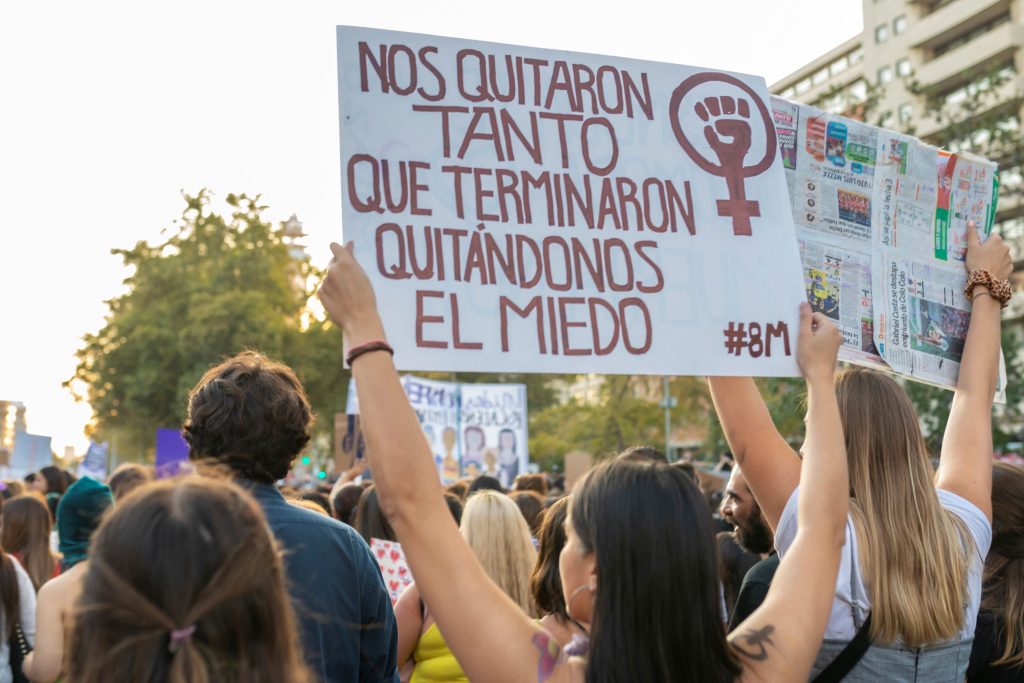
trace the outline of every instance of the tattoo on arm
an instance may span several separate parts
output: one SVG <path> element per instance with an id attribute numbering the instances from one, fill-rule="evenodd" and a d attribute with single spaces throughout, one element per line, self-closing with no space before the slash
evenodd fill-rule
<path id="1" fill-rule="evenodd" d="M 735 650 L 743 656 L 754 661 L 765 661 L 768 657 L 767 645 L 774 645 L 771 636 L 774 630 L 774 625 L 769 624 L 759 629 L 747 629 L 733 640 L 732 645 Z M 742 646 L 736 641 L 742 641 Z"/>
<path id="2" fill-rule="evenodd" d="M 533 637 L 532 642 L 539 651 L 537 678 L 538 683 L 542 683 L 550 678 L 558 664 L 563 660 L 564 656 L 561 647 L 555 639 L 545 632 L 537 632 Z"/>

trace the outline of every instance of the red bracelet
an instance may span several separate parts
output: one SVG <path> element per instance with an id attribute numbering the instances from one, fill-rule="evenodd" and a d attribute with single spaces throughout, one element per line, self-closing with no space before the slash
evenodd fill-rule
<path id="1" fill-rule="evenodd" d="M 346 364 L 350 366 L 359 357 L 366 353 L 377 351 L 385 351 L 393 356 L 395 351 L 385 340 L 373 340 L 351 348 L 346 356 Z"/>

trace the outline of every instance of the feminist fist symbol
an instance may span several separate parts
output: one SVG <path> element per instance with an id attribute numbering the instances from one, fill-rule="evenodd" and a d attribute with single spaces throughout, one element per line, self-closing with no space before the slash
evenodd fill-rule
<path id="1" fill-rule="evenodd" d="M 746 199 L 745 193 L 745 178 L 758 175 L 770 167 L 775 158 L 776 148 L 775 130 L 766 106 L 759 96 L 746 84 L 727 74 L 708 72 L 694 75 L 684 81 L 673 93 L 670 103 L 670 118 L 676 138 L 683 149 L 704 171 L 726 179 L 728 198 L 717 200 L 718 215 L 731 217 L 734 235 L 750 236 L 752 232 L 750 217 L 760 217 L 759 202 Z M 737 87 L 755 104 L 761 116 L 766 132 L 766 150 L 763 158 L 753 166 L 743 166 L 744 159 L 751 146 L 750 104 L 747 98 L 719 95 L 706 97 L 693 106 L 693 112 L 706 124 L 703 129 L 705 139 L 719 160 L 717 164 L 705 158 L 695 149 L 683 130 L 679 118 L 679 111 L 683 98 L 695 87 L 709 81 L 717 81 Z"/>

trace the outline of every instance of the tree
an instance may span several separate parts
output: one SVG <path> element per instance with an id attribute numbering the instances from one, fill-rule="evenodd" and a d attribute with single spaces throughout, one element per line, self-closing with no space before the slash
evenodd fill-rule
<path id="1" fill-rule="evenodd" d="M 159 245 L 141 241 L 129 249 L 114 249 L 131 272 L 124 281 L 129 291 L 109 301 L 104 327 L 84 337 L 75 374 L 64 384 L 89 401 L 94 415 L 89 431 L 96 437 L 110 440 L 118 457 L 135 460 L 151 451 L 156 428 L 180 426 L 185 414 L 187 393 L 208 367 L 244 349 L 257 349 L 292 366 L 303 382 L 316 412 L 326 418 L 342 407 L 344 382 L 339 329 L 313 320 L 305 308 L 316 272 L 306 261 L 293 259 L 279 231 L 263 219 L 259 196 L 227 195 L 231 215 L 223 216 L 210 210 L 210 193 L 204 189 L 194 196 L 184 194 L 186 206 L 173 234 Z M 327 418 L 317 425 L 321 433 L 332 431 L 333 421 Z"/>

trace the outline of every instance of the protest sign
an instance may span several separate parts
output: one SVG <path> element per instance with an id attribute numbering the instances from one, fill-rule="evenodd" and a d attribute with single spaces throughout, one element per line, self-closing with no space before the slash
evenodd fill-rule
<path id="1" fill-rule="evenodd" d="M 772 107 L 799 240 L 807 297 L 813 308 L 834 320 L 844 337 L 840 358 L 949 388 L 955 387 L 970 315 L 970 305 L 962 293 L 967 274 L 964 265 L 968 221 L 974 220 L 984 240 L 993 227 L 998 191 L 996 164 L 968 155 L 947 153 L 912 137 L 809 107 L 772 97 Z M 1005 386 L 1005 369 L 1000 372 L 1000 400 Z"/>
<path id="2" fill-rule="evenodd" d="M 365 438 L 362 431 L 359 416 L 355 414 L 337 413 L 335 417 L 334 452 L 334 461 L 335 471 L 339 474 L 351 468 L 355 462 L 366 457 L 366 449 Z"/>
<path id="3" fill-rule="evenodd" d="M 518 473 L 526 473 L 528 464 L 527 443 L 528 434 L 527 425 L 526 386 L 521 384 L 461 384 L 461 398 L 460 425 L 462 435 L 461 463 L 464 476 L 473 477 L 483 473 L 496 477 L 504 488 L 510 489 Z"/>
<path id="4" fill-rule="evenodd" d="M 370 538 L 370 549 L 377 561 L 389 593 L 393 605 L 395 604 L 403 591 L 413 583 L 413 578 L 404 555 L 404 551 L 399 543 L 375 538 Z"/>
<path id="5" fill-rule="evenodd" d="M 23 431 L 19 431 L 15 434 L 13 450 L 10 457 L 10 477 L 19 479 L 30 473 L 35 472 L 45 466 L 54 464 L 51 449 L 51 437 L 47 436 L 32 434 Z"/>
<path id="6" fill-rule="evenodd" d="M 590 453 L 581 451 L 574 451 L 565 454 L 564 458 L 565 470 L 565 491 L 570 492 L 577 480 L 591 468 L 593 464 L 593 457 Z"/>
<path id="7" fill-rule="evenodd" d="M 401 376 L 401 382 L 411 405 L 419 420 L 442 482 L 448 484 L 463 476 L 473 477 L 485 473 L 500 479 L 507 488 L 518 474 L 526 472 L 528 464 L 528 420 L 526 386 L 521 384 L 475 384 L 431 380 L 407 374 Z M 358 413 L 359 407 L 354 381 L 350 381 L 345 412 L 352 416 Z"/>
<path id="8" fill-rule="evenodd" d="M 88 476 L 100 481 L 105 481 L 107 476 L 109 447 L 109 442 L 98 443 L 94 441 L 90 441 L 86 454 L 78 467 L 78 477 Z"/>
<path id="9" fill-rule="evenodd" d="M 344 233 L 374 285 L 398 368 L 467 371 L 794 375 L 798 305 L 803 295 L 798 251 L 767 90 L 761 78 L 677 65 L 343 26 L 337 28 Z"/>
<path id="10" fill-rule="evenodd" d="M 161 478 L 172 477 L 188 469 L 190 465 L 188 456 L 190 448 L 178 429 L 159 428 L 156 434 L 156 456 L 155 460 L 157 477 Z"/>

